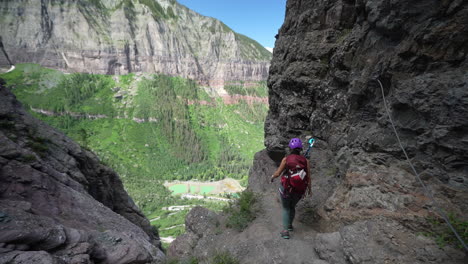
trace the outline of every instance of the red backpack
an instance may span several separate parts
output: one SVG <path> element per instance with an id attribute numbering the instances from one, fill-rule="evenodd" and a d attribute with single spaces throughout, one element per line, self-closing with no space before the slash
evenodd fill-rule
<path id="1" fill-rule="evenodd" d="M 281 180 L 282 185 L 286 193 L 293 193 L 302 195 L 306 192 L 308 184 L 307 165 L 307 159 L 300 155 L 292 154 L 286 157 L 286 172 L 283 176 Z"/>

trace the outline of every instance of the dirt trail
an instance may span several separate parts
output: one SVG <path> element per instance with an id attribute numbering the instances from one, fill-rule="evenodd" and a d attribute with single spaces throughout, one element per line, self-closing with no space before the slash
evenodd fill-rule
<path id="1" fill-rule="evenodd" d="M 249 189 L 255 192 L 258 196 L 258 200 L 253 206 L 253 210 L 257 213 L 257 217 L 241 232 L 228 228 L 223 228 L 217 232 L 213 231 L 215 220 L 209 221 L 211 216 L 207 211 L 201 210 L 191 211 L 194 215 L 188 214 L 189 223 L 201 223 L 200 218 L 207 224 L 191 224 L 187 235 L 171 245 L 169 252 L 180 254 L 187 247 L 192 247 L 191 255 L 203 257 L 211 253 L 206 250 L 218 244 L 217 250 L 230 252 L 239 259 L 240 263 L 295 263 L 332 264 L 321 260 L 314 249 L 318 232 L 308 223 L 303 223 L 299 220 L 311 221 L 308 210 L 302 208 L 309 208 L 304 204 L 309 201 L 300 201 L 296 209 L 296 217 L 293 223 L 294 229 L 291 233 L 290 239 L 283 239 L 280 235 L 282 228 L 282 207 L 278 192 L 279 182 L 278 178 L 273 184 L 268 181 L 278 165 L 265 155 L 260 157 L 254 165 L 249 180 Z M 201 239 L 190 240 L 191 237 L 201 237 Z M 225 227 L 224 222 L 219 227 Z M 220 218 L 225 221 L 225 217 Z"/>
<path id="2" fill-rule="evenodd" d="M 281 199 L 278 193 L 270 192 L 269 191 L 268 195 L 264 196 L 262 200 L 262 206 L 264 214 L 260 217 L 264 219 L 264 224 L 269 226 L 274 227 L 274 231 L 279 238 L 280 236 L 279 234 L 282 229 L 282 210 Z M 303 212 L 296 207 L 296 215 L 295 219 L 293 223 L 294 231 L 290 233 L 291 239 L 304 239 L 309 238 L 316 235 L 317 233 L 314 229 L 307 225 L 306 225 L 299 221 L 300 216 Z M 273 185 L 278 185 L 278 183 L 274 181 Z M 303 203 L 303 199 L 297 204 Z"/>
<path id="3" fill-rule="evenodd" d="M 323 264 L 327 262 L 321 261 L 313 249 L 314 242 L 317 232 L 312 228 L 304 224 L 299 221 L 302 211 L 296 209 L 296 217 L 293 224 L 295 230 L 290 233 L 290 239 L 285 239 L 281 238 L 280 233 L 282 229 L 282 208 L 280 198 L 277 191 L 269 190 L 262 195 L 258 203 L 259 208 L 261 208 L 257 217 L 243 232 L 235 234 L 231 233 L 226 234 L 223 240 L 228 244 L 227 247 L 234 251 L 237 256 L 243 256 L 242 260 L 249 260 L 245 263 L 306 263 Z M 277 181 L 273 185 L 277 186 Z"/>

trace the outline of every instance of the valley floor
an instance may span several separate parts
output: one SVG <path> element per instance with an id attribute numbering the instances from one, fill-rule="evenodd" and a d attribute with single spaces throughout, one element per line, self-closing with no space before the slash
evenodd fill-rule
<path id="1" fill-rule="evenodd" d="M 239 181 L 231 178 L 227 178 L 220 181 L 199 181 L 195 180 L 187 181 L 167 181 L 163 184 L 175 194 L 182 194 L 189 198 L 197 198 L 192 194 L 211 195 L 219 195 L 223 196 L 229 194 L 234 194 L 243 191 L 245 188 L 242 187 Z"/>

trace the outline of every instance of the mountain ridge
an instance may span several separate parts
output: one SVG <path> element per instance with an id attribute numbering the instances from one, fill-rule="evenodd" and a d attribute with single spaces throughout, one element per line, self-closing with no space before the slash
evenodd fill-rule
<path id="1" fill-rule="evenodd" d="M 271 54 L 254 40 L 234 32 L 219 20 L 203 16 L 174 1 L 159 0 L 85 1 L 68 1 L 42 0 L 38 1 L 21 2 L 7 1 L 0 3 L 0 10 L 2 14 L 0 34 L 9 57 L 15 63 L 38 63 L 44 66 L 71 72 L 83 72 L 103 74 L 126 74 L 132 72 L 160 73 L 194 79 L 205 85 L 220 88 L 220 92 L 225 93 L 221 88 L 229 81 L 259 81 L 266 80 Z M 7 64 L 6 59 L 1 56 L 0 63 Z"/>

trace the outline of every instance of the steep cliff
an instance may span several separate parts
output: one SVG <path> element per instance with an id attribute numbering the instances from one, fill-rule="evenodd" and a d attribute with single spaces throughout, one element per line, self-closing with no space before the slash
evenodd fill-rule
<path id="1" fill-rule="evenodd" d="M 22 109 L 21 105 L 9 91 L 0 84 L 0 263 L 156 263 L 164 258 L 157 233 L 126 193 L 117 174 L 107 167 L 101 164 L 95 155 L 84 149 L 56 130 L 32 117 Z"/>
<path id="2" fill-rule="evenodd" d="M 266 147 L 271 153 L 281 149 L 290 137 L 310 134 L 322 141 L 321 147 L 333 153 L 330 162 L 336 164 L 336 176 L 341 176 L 341 184 L 364 177 L 371 181 L 385 181 L 391 185 L 400 185 L 393 191 L 402 195 L 409 190 L 422 194 L 418 183 L 413 184 L 415 176 L 406 175 L 399 179 L 398 174 L 410 172 L 390 125 L 383 102 L 381 90 L 377 80 L 381 80 L 389 105 L 391 114 L 404 145 L 417 168 L 443 207 L 458 214 L 468 211 L 467 204 L 459 200 L 467 195 L 468 187 L 468 111 L 468 63 L 466 56 L 468 49 L 468 4 L 463 1 L 317 1 L 309 3 L 298 1 L 288 1 L 288 15 L 281 29 L 276 44 L 269 78 L 270 98 L 270 111 L 266 121 Z M 415 196 L 404 204 L 381 204 L 372 199 L 371 194 L 382 191 L 361 187 L 346 190 L 348 197 L 358 190 L 369 192 L 368 201 L 349 202 L 346 211 L 360 219 L 362 212 L 356 209 L 372 210 L 379 208 L 387 212 L 398 213 L 414 202 Z M 425 198 L 408 212 L 424 212 L 430 204 Z M 330 214 L 344 204 L 329 200 Z M 390 194 L 388 202 L 398 197 Z M 391 173 L 388 168 L 396 170 Z"/>
<path id="3" fill-rule="evenodd" d="M 107 74 L 122 74 L 133 72 L 161 73 L 191 78 L 214 87 L 222 87 L 225 82 L 242 80 L 247 81 L 266 80 L 271 54 L 255 41 L 235 32 L 218 20 L 200 15 L 173 0 L 122 0 L 118 1 L 98 0 L 42 0 L 14 1 L 8 0 L 0 2 L 0 31 L 7 54 L 13 63 L 30 62 L 70 72 L 85 72 Z M 7 63 L 6 57 L 0 56 L 3 64 Z"/>
<path id="4" fill-rule="evenodd" d="M 462 236 L 467 239 L 463 226 L 467 224 L 468 198 L 468 62 L 466 57 L 468 50 L 468 5 L 466 1 L 332 0 L 310 1 L 288 0 L 286 18 L 277 38 L 268 80 L 270 109 L 265 125 L 265 150 L 257 154 L 249 178 L 249 188 L 259 194 L 261 212 L 245 231 L 239 233 L 231 231 L 213 234 L 193 224 L 194 219 L 187 219 L 187 242 L 178 239 L 171 247 L 170 254 L 181 257 L 193 254 L 202 258 L 213 244 L 226 249 L 247 263 L 466 263 L 467 257 L 449 229 L 441 219 L 440 208 L 447 213 Z M 299 203 L 291 241 L 286 242 L 280 238 L 281 223 L 281 206 L 277 198 L 277 185 L 268 184 L 268 180 L 286 151 L 288 140 L 293 137 L 305 138 L 311 135 L 317 139 L 310 159 L 312 170 L 312 195 Z M 424 190 L 408 164 L 395 136 L 383 103 L 381 88 L 377 80 L 381 80 L 392 119 L 411 159 L 436 202 Z M 194 211 L 189 217 L 215 218 L 220 217 Z"/>
<path id="5" fill-rule="evenodd" d="M 440 217 L 436 204 L 431 201 L 413 174 L 401 150 L 386 113 L 378 79 L 382 82 L 391 115 L 404 145 L 416 168 L 434 196 L 438 207 L 466 221 L 468 190 L 468 79 L 466 73 L 468 69 L 468 4 L 464 1 L 321 1 L 307 2 L 290 0 L 287 4 L 287 15 L 276 42 L 268 84 L 270 91 L 270 111 L 265 124 L 265 144 L 272 158 L 283 149 L 290 137 L 310 135 L 318 138 L 322 160 L 315 156 L 310 160 L 315 167 L 315 196 L 310 202 L 318 222 L 329 226 L 335 223 L 340 226 L 351 222 L 382 217 L 402 223 L 415 232 L 427 225 L 427 217 Z"/>

